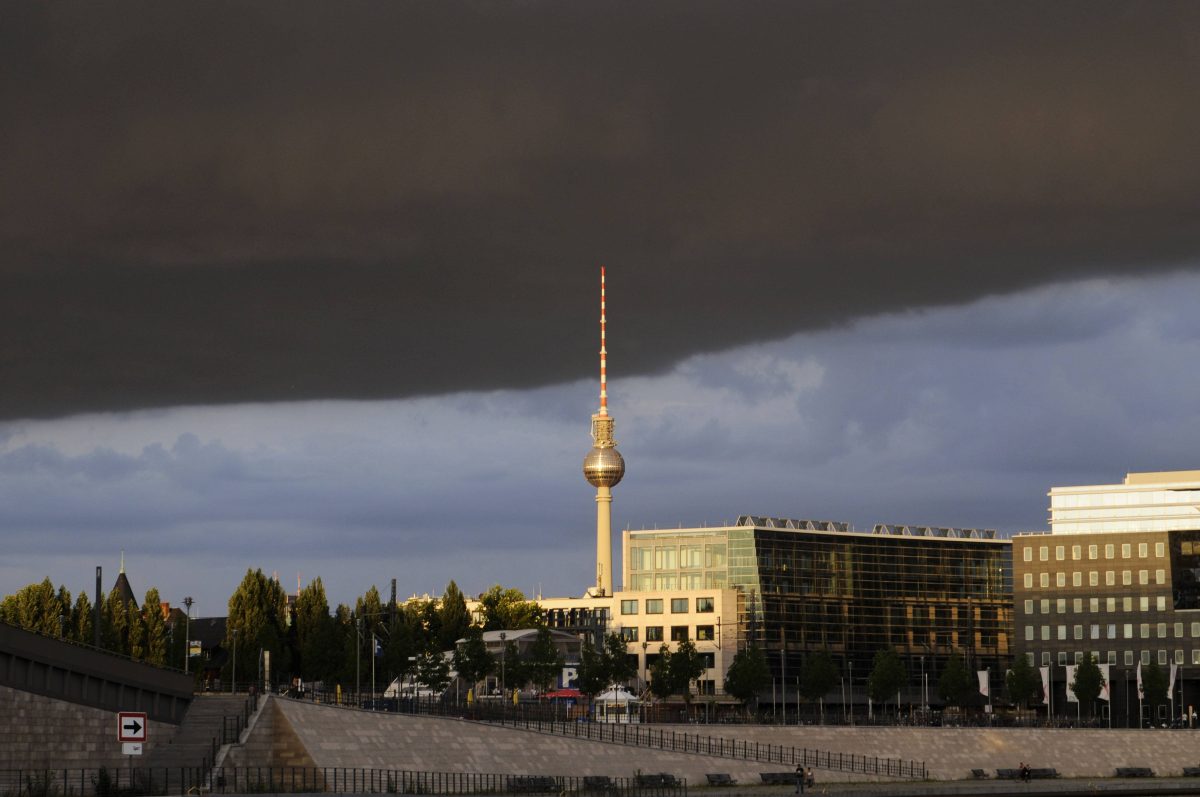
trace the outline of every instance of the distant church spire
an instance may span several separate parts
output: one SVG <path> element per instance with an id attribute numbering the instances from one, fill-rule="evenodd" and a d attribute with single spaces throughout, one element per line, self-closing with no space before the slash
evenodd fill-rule
<path id="1" fill-rule="evenodd" d="M 123 548 L 120 554 L 120 563 L 119 574 L 125 573 L 125 556 Z"/>

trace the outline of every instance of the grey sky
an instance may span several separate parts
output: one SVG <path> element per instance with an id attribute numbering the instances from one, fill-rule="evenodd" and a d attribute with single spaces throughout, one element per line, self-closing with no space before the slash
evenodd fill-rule
<path id="1" fill-rule="evenodd" d="M 1050 485 L 1118 481 L 1126 471 L 1195 467 L 1200 434 L 1196 404 L 1200 325 L 1194 312 L 1200 276 L 1182 273 L 1153 279 L 1100 279 L 1065 283 L 950 308 L 899 313 L 779 341 L 691 357 L 660 376 L 623 377 L 620 359 L 612 361 L 611 404 L 629 473 L 614 492 L 613 520 L 618 527 L 713 523 L 750 513 L 851 521 L 862 529 L 877 521 L 991 527 L 1007 532 L 1043 528 Z M 488 391 L 394 401 L 324 402 L 184 408 L 0 424 L 0 528 L 7 552 L 0 563 L 0 592 L 46 576 L 75 590 L 89 585 L 94 564 L 104 564 L 109 581 L 124 547 L 135 590 L 154 584 L 173 602 L 194 594 L 203 614 L 217 614 L 247 566 L 278 572 L 286 588 L 321 574 L 334 600 L 348 601 L 371 585 L 398 578 L 401 593 L 439 592 L 451 577 L 472 593 L 498 582 L 552 594 L 578 594 L 588 582 L 594 546 L 594 501 L 580 470 L 597 386 L 590 380 L 517 391 Z"/>

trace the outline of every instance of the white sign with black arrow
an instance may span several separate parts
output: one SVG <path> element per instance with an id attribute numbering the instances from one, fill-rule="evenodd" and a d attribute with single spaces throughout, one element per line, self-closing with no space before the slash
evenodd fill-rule
<path id="1" fill-rule="evenodd" d="M 147 715 L 143 712 L 118 712 L 118 740 L 122 742 L 145 742 L 147 738 Z"/>

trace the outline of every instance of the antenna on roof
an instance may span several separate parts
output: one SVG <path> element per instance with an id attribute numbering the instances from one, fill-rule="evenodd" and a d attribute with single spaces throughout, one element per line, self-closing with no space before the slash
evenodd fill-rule
<path id="1" fill-rule="evenodd" d="M 606 364 L 606 306 L 605 283 L 605 269 L 602 265 L 601 270 L 600 309 L 600 338 L 601 342 L 600 355 L 600 402 L 599 415 L 607 415 Z"/>

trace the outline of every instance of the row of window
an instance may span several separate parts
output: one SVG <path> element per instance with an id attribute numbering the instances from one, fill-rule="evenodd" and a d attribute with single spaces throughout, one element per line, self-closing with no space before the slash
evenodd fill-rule
<path id="1" fill-rule="evenodd" d="M 1054 557 L 1056 561 L 1064 561 L 1066 557 L 1066 546 L 1060 545 L 1054 547 Z M 1132 543 L 1120 544 L 1122 559 L 1132 559 Z M 1115 559 L 1116 544 L 1105 544 L 1104 549 L 1104 559 Z M 1072 545 L 1071 550 L 1071 559 L 1077 561 L 1082 559 L 1082 545 Z M 1099 545 L 1088 545 L 1087 558 L 1094 560 L 1099 558 Z M 1138 558 L 1147 558 L 1149 550 L 1148 543 L 1137 543 Z M 1039 546 L 1038 551 L 1038 557 L 1040 561 L 1049 561 L 1049 546 Z M 1162 559 L 1165 555 L 1165 543 L 1158 541 L 1155 545 L 1155 556 Z M 1024 550 L 1024 561 L 1029 562 L 1033 561 L 1033 546 L 1026 546 Z"/>
<path id="2" fill-rule="evenodd" d="M 695 612 L 700 613 L 713 613 L 715 609 L 715 600 L 711 597 L 697 597 L 695 601 Z M 645 603 L 645 614 L 662 614 L 664 605 L 663 598 L 646 598 Z M 670 599 L 671 614 L 689 613 L 689 599 L 684 597 Z M 637 615 L 639 611 L 639 601 L 635 599 L 621 600 L 621 615 Z"/>
<path id="3" fill-rule="evenodd" d="M 1171 661 L 1180 665 L 1185 664 L 1185 650 L 1175 649 L 1171 660 L 1168 659 L 1168 650 L 1157 650 L 1157 662 L 1161 665 L 1166 665 Z M 1082 662 L 1084 653 L 1078 650 L 1072 654 L 1061 651 L 1057 653 L 1057 664 L 1061 666 L 1070 663 L 1069 658 L 1073 658 L 1073 663 L 1078 664 Z M 1105 653 L 1093 650 L 1092 655 L 1098 663 L 1117 664 L 1117 651 L 1110 650 Z M 1123 654 L 1123 665 L 1128 666 L 1135 666 L 1135 651 L 1125 650 Z M 1138 658 L 1142 665 L 1149 665 L 1153 651 L 1141 650 Z M 1046 666 L 1051 664 L 1053 653 L 1044 650 L 1041 654 L 1041 665 Z M 1200 666 L 1200 649 L 1191 649 L 1191 664 Z M 1036 665 L 1035 653 L 1030 652 L 1025 655 L 1031 665 Z"/>
<path id="4" fill-rule="evenodd" d="M 1130 639 L 1134 638 L 1134 623 L 1119 624 L 1111 623 L 1106 625 L 1106 639 Z M 1160 639 L 1167 638 L 1168 623 L 1140 623 L 1137 638 L 1146 639 L 1151 638 L 1151 626 L 1155 626 L 1155 636 Z M 1041 625 L 1040 630 L 1040 640 L 1049 642 L 1052 638 L 1052 629 L 1057 628 L 1057 641 L 1067 641 L 1068 625 Z M 1087 627 L 1090 632 L 1088 638 L 1096 641 L 1101 638 L 1102 624 L 1094 623 Z M 1073 640 L 1083 640 L 1085 626 L 1081 624 L 1071 626 Z M 1025 641 L 1034 641 L 1036 627 L 1032 625 L 1025 625 Z M 1184 623 L 1175 623 L 1173 629 L 1175 638 L 1184 638 Z M 1118 628 L 1123 632 L 1118 638 Z M 1196 626 L 1200 624 L 1193 624 L 1193 632 Z"/>
<path id="5" fill-rule="evenodd" d="M 723 569 L 713 571 L 657 573 L 630 573 L 627 580 L 627 589 L 631 591 L 665 591 L 697 589 L 724 589 L 728 582 L 727 572 Z"/>
<path id="6" fill-rule="evenodd" d="M 1088 614 L 1098 614 L 1103 609 L 1110 613 L 1119 611 L 1128 612 L 1135 611 L 1134 597 L 1126 596 L 1121 598 L 1109 597 L 1103 599 L 1095 597 L 1088 598 Z M 1068 612 L 1068 598 L 1057 598 L 1052 603 L 1051 599 L 1042 599 L 1036 602 L 1031 599 L 1024 599 L 1024 614 L 1035 615 L 1035 607 L 1040 607 L 1040 614 L 1050 614 L 1053 607 L 1054 614 L 1063 614 Z M 1138 596 L 1135 610 L 1145 612 L 1151 610 L 1151 596 Z M 1084 612 L 1084 598 L 1073 598 L 1069 607 L 1075 614 Z M 1166 611 L 1167 595 L 1154 596 L 1154 610 L 1159 611 Z M 1193 636 L 1200 637 L 1200 630 L 1193 630 Z M 1193 629 L 1200 629 L 1200 623 L 1193 623 Z"/>
<path id="7" fill-rule="evenodd" d="M 630 570 L 665 570 L 724 567 L 726 562 L 726 544 L 687 544 L 676 546 L 634 546 L 630 548 Z"/>
<path id="8" fill-rule="evenodd" d="M 1084 571 L 1075 571 L 1071 573 L 1059 572 L 1054 574 L 1054 586 L 1062 588 L 1067 586 L 1067 578 L 1069 574 L 1072 587 L 1083 587 Z M 1087 571 L 1087 586 L 1095 587 L 1100 585 L 1100 571 Z M 1150 571 L 1146 569 L 1137 570 L 1137 584 L 1142 585 L 1150 585 Z M 1121 585 L 1130 587 L 1133 583 L 1133 570 L 1124 570 L 1120 572 Z M 1166 585 L 1166 569 L 1155 569 L 1154 574 L 1154 585 Z M 1116 586 L 1117 571 L 1104 571 L 1104 586 Z M 1039 573 L 1039 587 L 1048 589 L 1051 585 L 1050 573 Z M 1024 573 L 1024 588 L 1033 589 L 1033 573 Z"/>
<path id="9" fill-rule="evenodd" d="M 695 630 L 695 640 L 700 641 L 711 641 L 715 639 L 715 625 L 696 625 Z M 689 626 L 669 626 L 670 642 L 684 642 L 689 640 Z M 664 626 L 646 626 L 645 631 L 645 642 L 664 642 Z M 639 627 L 621 627 L 621 636 L 627 642 L 639 642 Z"/>

